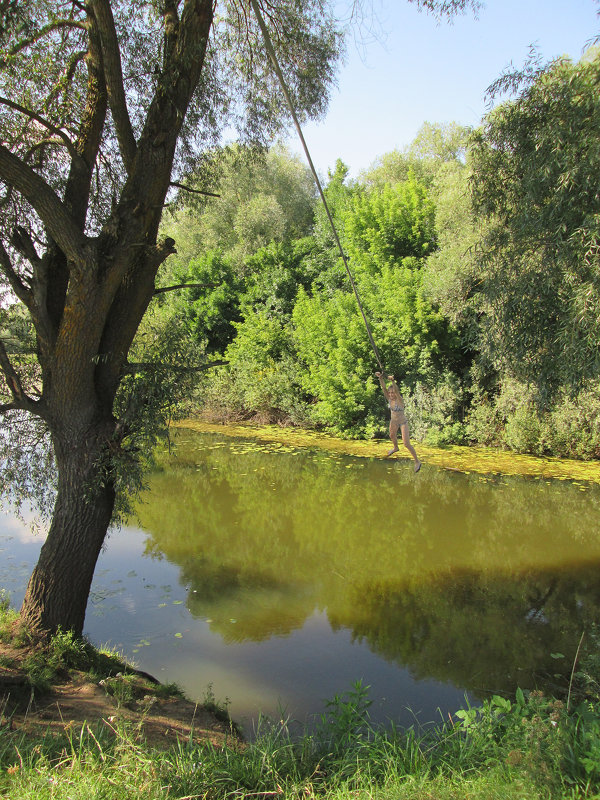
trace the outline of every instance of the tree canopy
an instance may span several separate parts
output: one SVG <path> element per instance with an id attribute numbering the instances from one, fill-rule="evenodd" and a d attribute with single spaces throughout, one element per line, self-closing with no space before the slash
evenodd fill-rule
<path id="1" fill-rule="evenodd" d="M 595 119 L 597 55 L 592 50 L 578 65 L 562 60 L 535 71 L 517 97 L 486 115 L 480 130 L 471 132 L 459 126 L 426 124 L 406 150 L 383 155 L 371 170 L 351 181 L 341 160 L 330 173 L 324 190 L 385 365 L 402 381 L 413 432 L 432 443 L 467 442 L 498 444 L 522 451 L 591 457 L 598 454 L 600 411 L 597 401 L 596 200 L 594 185 L 597 138 Z M 203 384 L 198 401 L 219 415 L 324 425 L 342 435 L 372 436 L 383 432 L 385 416 L 372 371 L 371 349 L 323 208 L 317 202 L 313 224 L 300 240 L 277 233 L 269 244 L 240 259 L 227 258 L 237 282 L 222 318 L 231 321 L 217 348 L 230 363 Z M 199 290 L 197 303 L 220 303 L 223 288 Z M 202 211 L 198 227 L 214 224 Z"/>
<path id="2" fill-rule="evenodd" d="M 600 365 L 600 299 L 599 288 L 600 198 L 597 179 L 600 151 L 597 125 L 600 119 L 600 59 L 593 55 L 575 64 L 564 58 L 550 64 L 515 100 L 502 104 L 489 115 L 473 139 L 471 185 L 475 212 L 490 220 L 481 242 L 479 258 L 486 273 L 482 288 L 492 325 L 489 329 L 497 360 L 523 380 L 537 383 L 543 392 L 552 394 L 562 383 L 580 386 L 582 381 L 597 377 Z"/>

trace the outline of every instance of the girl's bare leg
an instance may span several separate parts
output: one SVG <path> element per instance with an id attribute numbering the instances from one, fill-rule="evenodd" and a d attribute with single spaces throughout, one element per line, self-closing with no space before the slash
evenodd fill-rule
<path id="1" fill-rule="evenodd" d="M 421 463 L 414 448 L 410 442 L 410 436 L 409 427 L 408 423 L 404 423 L 401 427 L 402 440 L 404 445 L 411 455 L 414 461 L 414 466 L 415 472 L 419 471 L 421 467 Z"/>
<path id="2" fill-rule="evenodd" d="M 398 440 L 397 435 L 399 425 L 392 420 L 389 426 L 389 434 L 393 445 L 393 449 L 389 451 L 386 457 L 388 457 L 399 450 Z"/>

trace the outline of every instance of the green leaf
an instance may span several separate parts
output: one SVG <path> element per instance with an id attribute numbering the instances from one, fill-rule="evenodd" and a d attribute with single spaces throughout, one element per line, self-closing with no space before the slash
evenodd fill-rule
<path id="1" fill-rule="evenodd" d="M 516 691 L 515 695 L 517 704 L 521 707 L 524 707 L 526 703 L 525 704 L 525 699 L 524 694 L 521 688 L 519 687 Z"/>

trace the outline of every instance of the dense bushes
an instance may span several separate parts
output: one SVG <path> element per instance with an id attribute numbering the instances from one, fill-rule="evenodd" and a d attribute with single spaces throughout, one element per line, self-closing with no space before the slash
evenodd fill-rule
<path id="1" fill-rule="evenodd" d="M 348 181 L 348 169 L 339 160 L 324 189 L 383 363 L 401 384 L 414 438 L 432 444 L 483 444 L 539 455 L 597 458 L 600 454 L 600 403 L 593 380 L 594 366 L 590 345 L 594 324 L 588 313 L 597 276 L 597 248 L 592 218 L 562 241 L 559 210 L 578 208 L 578 187 L 567 179 L 575 162 L 562 151 L 552 169 L 566 175 L 556 198 L 528 172 L 534 199 L 541 190 L 546 203 L 557 205 L 539 231 L 523 206 L 517 167 L 532 143 L 528 123 L 531 103 L 551 106 L 560 97 L 558 127 L 574 114 L 585 129 L 588 145 L 596 134 L 591 122 L 577 111 L 581 102 L 595 108 L 596 96 L 590 93 L 597 66 L 593 59 L 575 66 L 563 61 L 551 66 L 536 91 L 530 85 L 519 102 L 499 107 L 476 135 L 472 157 L 463 129 L 426 125 L 411 149 L 383 160 L 357 182 Z M 185 254 L 173 263 L 174 282 L 194 282 L 202 285 L 163 300 L 163 314 L 180 317 L 207 357 L 221 357 L 228 365 L 201 376 L 194 409 L 213 418 L 248 419 L 324 427 L 341 436 L 368 437 L 386 434 L 387 410 L 373 373 L 377 366 L 359 310 L 323 208 L 312 200 L 307 173 L 297 159 L 277 148 L 262 159 L 239 148 L 223 154 L 221 198 L 209 198 L 198 209 L 197 223 L 188 211 L 179 211 L 169 230 L 183 237 Z M 568 134 L 563 147 L 576 149 L 578 174 L 594 173 L 594 151 Z M 580 300 L 588 311 L 578 315 L 585 327 L 565 320 Z M 525 221 L 517 231 L 509 213 L 513 205 Z M 500 177 L 487 164 L 500 154 L 503 171 Z M 546 246 L 551 224 L 557 226 L 556 248 Z M 546 141 L 551 132 L 537 116 L 538 134 Z M 579 359 L 587 359 L 585 371 L 573 369 Z M 493 188 L 493 202 L 481 188 L 488 184 Z M 556 156 L 546 147 L 544 158 L 550 162 Z M 588 300 L 569 295 L 585 290 Z"/>
<path id="2" fill-rule="evenodd" d="M 598 384 L 592 385 L 573 396 L 565 389 L 558 393 L 550 407 L 543 410 L 538 404 L 536 388 L 519 383 L 513 380 L 506 380 L 497 395 L 493 398 L 481 394 L 475 397 L 470 407 L 465 426 L 467 440 L 474 443 L 506 447 L 517 452 L 581 459 L 600 459 L 600 397 Z"/>

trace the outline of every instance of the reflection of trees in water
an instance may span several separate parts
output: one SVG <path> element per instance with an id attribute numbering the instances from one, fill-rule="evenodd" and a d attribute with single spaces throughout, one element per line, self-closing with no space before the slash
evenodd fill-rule
<path id="1" fill-rule="evenodd" d="M 210 562 L 200 558 L 187 561 L 182 567 L 181 581 L 191 587 L 188 597 L 188 607 L 193 616 L 208 618 L 212 629 L 220 634 L 226 642 L 250 640 L 261 641 L 277 636 L 289 635 L 293 630 L 302 628 L 307 618 L 313 613 L 315 606 L 315 597 L 311 586 L 295 585 L 285 581 L 278 582 L 270 577 L 265 579 L 262 575 Z"/>
<path id="2" fill-rule="evenodd" d="M 532 573 L 513 578 L 499 579 L 480 574 L 448 575 L 428 584 L 402 591 L 380 585 L 355 587 L 356 605 L 360 604 L 360 615 L 348 614 L 351 602 L 330 606 L 328 612 L 332 625 L 351 628 L 355 640 L 368 643 L 371 648 L 386 659 L 408 666 L 415 677 L 449 681 L 481 696 L 485 691 L 510 692 L 519 687 L 542 685 L 558 673 L 568 676 L 580 636 L 597 618 L 600 605 L 600 585 L 596 569 L 591 568 L 570 576 L 548 573 Z M 557 662 L 551 654 L 557 650 L 567 657 Z"/>
<path id="3" fill-rule="evenodd" d="M 181 581 L 191 587 L 187 602 L 193 615 L 211 618 L 211 627 L 228 640 L 261 640 L 300 628 L 315 609 L 326 610 L 332 625 L 345 627 L 383 657 L 408 666 L 416 676 L 449 680 L 476 692 L 479 688 L 506 689 L 533 684 L 535 672 L 555 672 L 560 663 L 551 660 L 550 652 L 572 653 L 585 624 L 597 615 L 599 587 L 593 577 L 576 567 L 600 559 L 600 543 L 594 520 L 600 501 L 598 492 L 583 495 L 571 485 L 504 478 L 490 485 L 474 477 L 427 469 L 416 480 L 408 466 L 306 451 L 273 453 L 271 445 L 226 441 L 204 435 L 179 448 L 173 465 L 152 477 L 152 491 L 138 511 L 142 526 L 153 533 L 147 551 L 161 552 L 182 568 Z"/>

